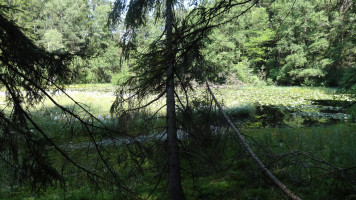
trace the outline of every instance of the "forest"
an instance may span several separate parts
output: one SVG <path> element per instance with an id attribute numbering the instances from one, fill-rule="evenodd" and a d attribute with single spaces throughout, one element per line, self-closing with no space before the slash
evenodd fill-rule
<path id="1" fill-rule="evenodd" d="M 109 200 L 120 199 L 346 199 L 356 199 L 356 6 L 353 0 L 208 0 L 2 0 L 0 7 L 0 199 L 68 199 L 72 200 L 97 199 Z"/>
<path id="2" fill-rule="evenodd" d="M 264 0 L 258 2 L 254 8 L 247 12 L 237 20 L 232 20 L 211 32 L 204 40 L 203 57 L 212 65 L 217 66 L 221 73 L 229 74 L 224 81 L 228 83 L 238 82 L 242 84 L 256 85 L 313 86 L 337 87 L 342 85 L 350 79 L 354 72 L 356 54 L 354 33 L 355 27 L 355 9 L 352 1 L 327 1 L 323 0 L 309 1 L 305 0 L 289 1 L 270 1 Z M 120 24 L 108 27 L 108 19 L 113 6 L 113 1 L 97 0 L 81 0 L 74 2 L 70 0 L 53 0 L 49 1 L 35 0 L 9 0 L 9 4 L 15 6 L 22 11 L 13 10 L 11 16 L 19 25 L 27 30 L 27 34 L 40 46 L 51 52 L 61 50 L 69 52 L 83 52 L 91 56 L 74 58 L 73 69 L 78 74 L 73 81 L 77 83 L 115 83 L 129 75 L 130 69 L 138 55 L 132 54 L 130 60 L 122 63 L 120 59 L 121 49 L 119 42 L 122 37 L 124 27 Z M 155 39 L 159 36 L 163 26 L 162 21 L 155 19 L 153 15 L 148 15 L 144 26 L 137 31 L 136 36 L 137 51 L 142 51 Z M 229 14 L 218 20 L 222 21 L 237 12 L 239 8 L 234 8 Z"/>

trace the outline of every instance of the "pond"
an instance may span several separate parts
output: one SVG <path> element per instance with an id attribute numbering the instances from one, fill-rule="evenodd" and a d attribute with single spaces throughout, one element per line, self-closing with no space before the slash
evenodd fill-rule
<path id="1" fill-rule="evenodd" d="M 291 105 L 287 106 L 279 105 L 261 105 L 255 104 L 255 109 L 253 115 L 241 115 L 241 110 L 239 116 L 235 115 L 234 121 L 238 123 L 247 128 L 277 127 L 298 127 L 317 126 L 348 122 L 353 122 L 354 120 L 352 116 L 348 112 L 348 108 L 356 102 L 354 101 L 326 100 L 311 100 L 312 104 L 310 105 L 303 104 L 299 105 Z M 234 109 L 240 110 L 236 108 Z"/>

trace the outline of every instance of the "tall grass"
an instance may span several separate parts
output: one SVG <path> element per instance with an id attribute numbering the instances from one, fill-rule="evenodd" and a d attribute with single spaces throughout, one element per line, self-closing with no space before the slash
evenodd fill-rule
<path id="1" fill-rule="evenodd" d="M 349 123 L 322 127 L 286 128 L 251 129 L 243 130 L 244 133 L 255 138 L 255 143 L 267 147 L 276 156 L 267 156 L 265 162 L 269 164 L 278 177 L 282 177 L 286 182 L 290 184 L 306 199 L 353 199 L 356 194 L 356 185 L 351 183 L 356 181 L 356 125 Z M 266 150 L 256 148 L 260 155 L 266 154 Z"/>

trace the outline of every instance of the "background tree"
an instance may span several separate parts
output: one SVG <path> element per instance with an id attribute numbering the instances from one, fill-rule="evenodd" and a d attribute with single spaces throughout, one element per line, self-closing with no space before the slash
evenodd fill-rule
<path id="1" fill-rule="evenodd" d="M 339 86 L 348 80 L 353 73 L 355 61 L 355 43 L 353 35 L 355 12 L 354 2 L 349 0 L 341 1 L 332 0 L 326 3 L 322 1 L 258 1 L 257 5 L 238 20 L 232 20 L 214 30 L 205 41 L 204 57 L 212 65 L 219 66 L 220 73 L 230 74 L 230 79 L 245 84 L 262 85 L 266 84 L 287 85 L 312 85 Z M 47 48 L 52 45 L 54 50 L 60 48 L 73 52 L 85 50 L 88 56 L 84 58 L 77 58 L 74 67 L 78 75 L 75 81 L 79 83 L 111 83 L 121 82 L 130 75 L 129 70 L 135 62 L 139 55 L 132 51 L 129 60 L 124 61 L 116 58 L 123 53 L 117 42 L 124 32 L 125 26 L 116 26 L 109 29 L 105 26 L 108 16 L 113 7 L 112 2 L 105 0 L 82 0 L 75 2 L 68 1 L 12 0 L 7 2 L 8 5 L 17 6 L 17 11 L 11 11 L 11 18 L 28 30 L 26 34 L 42 46 Z M 134 36 L 138 40 L 135 44 L 137 49 L 147 49 L 149 45 L 162 31 L 165 27 L 162 12 L 155 14 L 147 12 L 140 17 L 144 17 L 145 27 L 136 28 Z M 192 1 L 189 10 L 184 10 L 182 2 L 179 10 L 175 9 L 175 16 L 181 21 L 185 14 L 194 8 Z M 226 19 L 232 16 L 232 11 L 219 19 Z M 238 9 L 233 10 L 238 13 Z"/>
<path id="2" fill-rule="evenodd" d="M 234 74 L 229 78 L 237 79 L 245 84 L 258 85 L 263 84 L 263 80 L 265 80 L 267 76 L 266 72 L 271 69 L 266 69 L 269 55 L 269 46 L 273 39 L 274 33 L 268 19 L 269 19 L 266 8 L 260 7 L 255 7 L 238 19 L 240 20 L 234 20 L 214 30 L 207 41 L 206 53 L 205 57 L 212 65 L 221 66 L 225 71 Z M 234 8 L 232 12 L 225 16 L 225 20 L 234 15 L 233 12 L 238 12 L 238 8 Z"/>
<path id="3" fill-rule="evenodd" d="M 327 3 L 320 1 L 289 1 L 262 1 L 238 21 L 231 22 L 223 26 L 212 35 L 209 40 L 210 46 L 206 50 L 219 56 L 210 57 L 210 61 L 217 65 L 229 66 L 227 70 L 235 73 L 240 81 L 250 84 L 265 84 L 261 80 L 265 80 L 267 84 L 288 85 L 315 85 L 336 86 L 341 84 L 342 80 L 346 80 L 353 68 L 353 50 L 355 42 L 351 39 L 354 14 L 351 10 L 355 8 L 351 1 L 331 1 Z M 221 32 L 231 33 L 229 37 L 220 37 Z M 229 44 L 229 46 L 219 49 L 219 42 L 224 46 Z M 341 18 L 340 9 L 345 11 Z"/>

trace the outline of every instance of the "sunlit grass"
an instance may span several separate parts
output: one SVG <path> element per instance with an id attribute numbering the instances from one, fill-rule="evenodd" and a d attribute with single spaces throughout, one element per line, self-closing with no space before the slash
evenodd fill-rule
<path id="1" fill-rule="evenodd" d="M 216 97 L 232 115 L 240 113 L 252 117 L 255 113 L 255 106 L 283 106 L 280 108 L 289 110 L 292 112 L 300 112 L 307 115 L 311 114 L 316 117 L 333 117 L 339 119 L 349 117 L 337 111 L 331 116 L 320 112 L 320 106 L 318 108 L 311 106 L 313 100 L 341 100 L 352 101 L 356 99 L 353 96 L 336 94 L 336 89 L 330 88 L 294 87 L 278 87 L 274 86 L 252 87 L 222 86 L 213 88 Z M 52 94 L 53 99 L 59 104 L 71 110 L 81 118 L 86 119 L 89 117 L 87 113 L 71 100 L 72 97 L 81 106 L 97 118 L 103 121 L 110 121 L 115 115 L 115 113 L 110 113 L 110 109 L 115 99 L 114 94 L 116 87 L 110 84 L 85 84 L 83 85 L 72 85 L 68 86 L 66 91 L 70 98 L 62 93 Z M 29 111 L 40 121 L 55 121 L 60 119 L 64 120 L 63 111 L 47 98 Z M 153 113 L 164 105 L 165 101 L 163 96 L 161 100 L 154 103 L 146 108 L 149 112 Z M 5 98 L 5 92 L 0 92 L 0 108 L 12 109 L 11 105 L 6 107 Z M 198 88 L 189 94 L 190 97 L 195 96 L 203 96 L 205 92 L 205 88 Z M 155 96 L 149 96 L 141 104 L 153 100 Z M 160 116 L 165 116 L 165 107 L 157 114 Z M 181 94 L 181 100 L 185 101 L 185 96 Z"/>
<path id="2" fill-rule="evenodd" d="M 350 95 L 335 94 L 336 89 L 330 88 L 293 87 L 278 87 L 274 86 L 252 87 L 222 86 L 223 87 L 214 88 L 213 91 L 216 95 L 219 101 L 229 108 L 234 107 L 244 106 L 247 104 L 270 105 L 280 105 L 287 106 L 304 104 L 306 105 L 310 105 L 312 100 L 331 100 L 335 99 L 342 100 L 351 101 L 356 99 Z M 89 111 L 96 115 L 108 115 L 110 111 L 111 106 L 115 99 L 114 93 L 116 88 L 114 85 L 108 84 L 85 84 L 81 85 L 71 85 L 67 87 L 67 92 L 71 98 L 78 102 Z M 63 106 L 70 107 L 75 103 L 63 94 L 55 94 L 53 96 L 56 101 Z M 42 104 L 37 106 L 36 110 L 43 106 L 48 107 L 54 107 L 53 103 L 46 99 Z M 5 93 L 1 91 L 0 98 L 0 106 L 5 106 Z M 189 95 L 201 95 L 205 88 L 199 88 Z M 161 101 L 153 105 L 152 109 L 161 107 L 165 101 Z M 147 102 L 153 99 L 153 96 L 147 98 Z"/>

